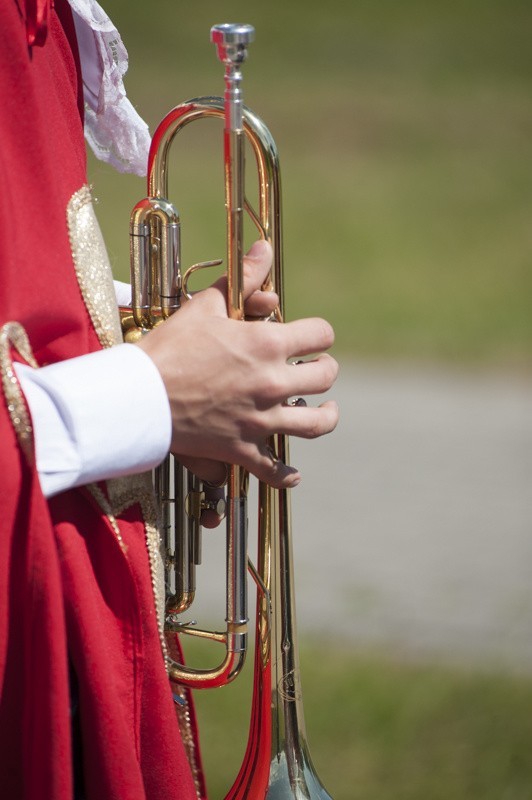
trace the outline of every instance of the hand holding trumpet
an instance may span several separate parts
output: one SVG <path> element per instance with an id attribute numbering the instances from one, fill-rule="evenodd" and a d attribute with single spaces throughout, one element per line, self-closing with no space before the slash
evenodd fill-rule
<path id="1" fill-rule="evenodd" d="M 238 464 L 263 481 L 277 488 L 296 486 L 302 480 L 298 470 L 272 458 L 267 446 L 268 439 L 274 432 L 313 439 L 334 430 L 338 419 L 337 404 L 330 400 L 317 407 L 293 407 L 286 404 L 287 398 L 297 395 L 313 395 L 329 390 L 337 376 L 338 364 L 331 356 L 323 352 L 333 345 L 334 335 L 331 326 L 322 319 L 306 319 L 280 324 L 230 320 L 227 315 L 226 282 L 224 277 L 209 288 L 197 294 L 163 325 L 157 327 L 138 343 L 152 359 L 159 370 L 167 391 L 172 415 L 172 450 L 186 466 L 206 480 L 216 483 L 223 479 L 225 463 Z M 246 316 L 267 317 L 277 304 L 277 294 L 259 291 L 271 267 L 271 248 L 266 242 L 260 241 L 253 246 L 244 260 L 244 291 Z M 291 361 L 317 352 L 321 354 L 295 367 Z"/>

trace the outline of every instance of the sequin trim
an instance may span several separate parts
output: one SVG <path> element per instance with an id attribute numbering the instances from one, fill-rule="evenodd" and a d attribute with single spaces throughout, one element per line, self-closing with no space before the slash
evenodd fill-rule
<path id="1" fill-rule="evenodd" d="M 193 731 L 190 710 L 189 700 L 185 689 L 174 684 L 173 689 L 174 693 L 180 698 L 181 702 L 175 702 L 176 715 L 183 743 L 192 774 L 198 798 L 202 798 L 204 794 L 202 790 L 203 783 L 202 779 L 203 775 L 198 765 L 197 758 L 196 742 Z"/>
<path id="2" fill-rule="evenodd" d="M 78 281 L 84 302 L 101 345 L 107 347 L 121 343 L 122 337 L 110 264 L 100 228 L 93 209 L 90 191 L 88 186 L 84 186 L 71 197 L 67 207 L 67 221 L 72 255 Z"/>
<path id="3" fill-rule="evenodd" d="M 168 653 L 164 631 L 165 601 L 164 576 L 164 568 L 161 553 L 161 542 L 158 525 L 158 514 L 153 489 L 151 473 L 141 473 L 141 474 L 108 480 L 107 484 L 110 507 L 114 516 L 118 516 L 126 509 L 137 503 L 140 505 L 145 527 L 145 534 L 150 570 L 152 588 L 157 618 L 159 637 L 164 660 L 167 670 L 169 662 Z"/>
<path id="4" fill-rule="evenodd" d="M 16 374 L 11 356 L 11 348 L 15 349 L 30 366 L 38 368 L 26 331 L 20 323 L 12 321 L 4 324 L 0 330 L 0 370 L 4 396 L 13 427 L 21 448 L 29 465 L 34 463 L 34 447 L 32 423 L 25 399 Z"/>
<path id="5" fill-rule="evenodd" d="M 122 551 L 126 554 L 127 548 L 123 540 L 119 526 L 110 504 L 101 488 L 96 484 L 88 484 L 86 488 L 90 493 L 100 508 L 104 513 L 116 537 Z"/>
<path id="6" fill-rule="evenodd" d="M 194 781 L 196 791 L 198 798 L 205 798 L 204 776 L 198 758 L 197 744 L 192 724 L 191 707 L 191 690 L 179 684 L 172 682 L 176 715 L 183 743 Z M 175 640 L 176 634 L 171 632 L 168 643 L 170 657 L 181 661 L 182 657 L 179 652 L 177 644 Z"/>
<path id="7" fill-rule="evenodd" d="M 157 570 L 154 561 L 162 561 L 160 554 L 160 537 L 156 526 L 148 524 L 146 520 L 155 510 L 150 474 L 146 473 L 140 475 L 106 481 L 112 499 L 108 500 L 101 488 L 96 484 L 89 484 L 87 488 L 108 520 L 124 553 L 127 549 L 122 537 L 116 517 L 125 509 L 136 503 L 140 504 L 145 521 L 147 546 L 152 577 L 152 588 L 157 612 L 159 636 L 166 668 L 168 672 L 170 660 L 164 632 L 164 583 L 162 593 L 159 588 L 154 586 L 153 577 Z M 181 701 L 175 705 L 177 718 L 183 743 L 192 774 L 198 798 L 202 797 L 202 774 L 198 766 L 195 740 L 192 725 L 188 693 L 185 688 L 174 685 L 174 691 Z"/>
<path id="8" fill-rule="evenodd" d="M 125 510 L 136 503 L 140 504 L 145 525 L 146 539 L 152 582 L 152 588 L 158 621 L 159 637 L 166 668 L 168 672 L 171 661 L 164 630 L 165 607 L 164 563 L 161 554 L 161 541 L 158 524 L 158 512 L 154 494 L 151 472 L 109 480 L 107 484 L 109 495 L 109 512 L 113 519 Z M 195 738 L 191 718 L 189 692 L 183 687 L 173 684 L 173 690 L 183 703 L 176 703 L 176 713 L 182 739 L 193 777 L 198 798 L 203 797 L 202 786 L 203 776 L 198 764 Z"/>
<path id="9" fill-rule="evenodd" d="M 116 517 L 134 504 L 139 503 L 144 520 L 146 540 L 152 583 L 152 588 L 157 616 L 159 637 L 166 670 L 169 671 L 171 660 L 164 630 L 165 602 L 164 567 L 161 555 L 161 542 L 157 523 L 158 519 L 157 508 L 154 496 L 151 472 L 142 474 L 113 479 L 106 481 L 109 495 L 109 500 L 98 486 L 92 483 L 88 488 L 107 518 L 122 548 L 125 549 Z M 175 704 L 177 719 L 183 743 L 192 774 L 198 799 L 204 797 L 203 786 L 203 773 L 198 763 L 196 743 L 192 724 L 189 691 L 185 688 L 173 683 L 173 691 L 182 701 Z"/>

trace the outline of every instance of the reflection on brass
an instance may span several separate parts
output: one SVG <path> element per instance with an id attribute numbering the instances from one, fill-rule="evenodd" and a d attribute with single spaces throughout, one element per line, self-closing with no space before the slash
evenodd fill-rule
<path id="1" fill-rule="evenodd" d="M 291 703 L 301 699 L 301 692 L 298 680 L 294 670 L 282 676 L 279 682 L 278 689 L 279 694 L 283 701 L 286 702 Z"/>

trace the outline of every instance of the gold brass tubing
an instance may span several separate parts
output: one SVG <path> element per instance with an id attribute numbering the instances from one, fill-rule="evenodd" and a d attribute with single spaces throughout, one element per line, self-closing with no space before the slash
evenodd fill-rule
<path id="1" fill-rule="evenodd" d="M 227 280 L 228 286 L 227 305 L 229 317 L 233 319 L 243 319 L 244 315 L 243 286 L 243 226 L 244 200 L 244 134 L 243 130 L 231 131 L 224 130 L 226 211 L 227 215 Z"/>
<path id="2" fill-rule="evenodd" d="M 133 209 L 130 222 L 132 301 L 132 310 L 136 325 L 142 329 L 152 328 L 159 320 L 168 318 L 179 306 L 181 289 L 179 242 L 179 216 L 172 204 L 162 198 L 143 198 Z"/>
<path id="3" fill-rule="evenodd" d="M 243 108 L 243 130 L 225 131 L 225 144 L 230 152 L 226 156 L 226 197 L 228 224 L 228 259 L 233 267 L 242 261 L 242 216 L 245 210 L 262 235 L 271 242 L 274 254 L 271 278 L 265 282 L 279 294 L 280 304 L 275 314 L 276 319 L 282 320 L 283 285 L 282 264 L 280 171 L 278 156 L 273 138 L 260 118 L 248 109 Z M 227 552 L 227 652 L 223 663 L 213 670 L 198 671 L 198 686 L 235 676 L 240 669 L 243 655 L 235 656 L 236 652 L 245 647 L 245 637 L 242 629 L 233 644 L 235 626 L 243 626 L 245 621 L 245 573 L 248 556 L 240 557 L 246 546 L 243 527 L 247 514 L 245 507 L 247 493 L 248 475 L 244 469 L 236 466 L 230 467 L 227 510 L 228 538 L 230 542 Z M 148 165 L 148 211 L 140 202 L 136 220 L 140 224 L 147 220 L 150 224 L 164 228 L 166 221 L 158 209 L 166 206 L 168 193 L 168 163 L 169 149 L 176 135 L 188 124 L 203 118 L 225 119 L 224 102 L 222 98 L 209 97 L 190 100 L 169 112 L 159 125 L 154 135 Z M 258 175 L 259 194 L 257 211 L 246 201 L 243 183 L 244 136 L 254 154 Z M 229 268 L 228 281 L 234 281 L 236 292 L 228 298 L 229 315 L 243 317 L 242 293 L 242 277 Z M 260 601 L 263 612 L 260 637 L 266 649 L 264 655 L 269 652 L 270 612 L 270 597 L 263 594 Z M 174 681 L 186 675 L 187 686 L 194 684 L 193 671 L 173 663 L 170 674 Z M 170 600 L 170 605 L 177 610 L 187 608 L 193 593 L 183 588 L 178 601 L 175 597 Z M 190 635 L 200 635 L 195 631 Z"/>
<path id="4" fill-rule="evenodd" d="M 284 308 L 283 283 L 281 214 L 281 199 L 280 168 L 278 155 L 273 137 L 260 117 L 244 106 L 243 114 L 246 137 L 252 148 L 257 166 L 259 190 L 259 206 L 258 213 L 250 213 L 251 218 L 260 230 L 262 236 L 271 242 L 274 252 L 272 279 L 273 287 L 280 298 L 280 310 Z M 176 134 L 193 121 L 210 117 L 224 119 L 224 100 L 219 97 L 202 97 L 189 100 L 169 112 L 162 121 L 154 134 L 148 169 L 148 192 L 150 197 L 163 198 L 168 197 L 168 151 Z"/>
<path id="5" fill-rule="evenodd" d="M 174 595 L 172 595 L 168 598 L 166 606 L 166 613 L 178 615 L 186 611 L 193 603 L 195 596 L 195 591 L 188 591 L 180 594 L 179 599 Z"/>
<path id="6" fill-rule="evenodd" d="M 169 667 L 169 678 L 173 681 L 189 688 L 212 688 L 225 685 L 238 676 L 242 669 L 245 659 L 245 652 L 241 650 L 234 650 L 229 640 L 246 635 L 245 630 L 248 626 L 228 625 L 228 633 L 220 633 L 185 627 L 179 629 L 179 633 L 215 641 L 226 644 L 226 655 L 223 661 L 214 669 L 202 669 L 190 668 L 172 661 Z"/>

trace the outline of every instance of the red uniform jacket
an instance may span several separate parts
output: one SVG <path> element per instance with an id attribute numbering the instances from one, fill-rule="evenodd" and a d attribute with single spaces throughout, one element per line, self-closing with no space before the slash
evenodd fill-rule
<path id="1" fill-rule="evenodd" d="M 41 493 L 34 467 L 25 456 L 16 430 L 19 410 L 9 396 L 9 357 L 20 358 L 12 347 L 1 358 L 4 397 L 0 397 L 0 794 L 10 800 L 73 800 L 70 672 L 76 676 L 81 731 L 84 798 L 88 800 L 192 800 L 197 794 L 178 726 L 160 644 L 146 532 L 139 500 L 131 495 L 131 483 L 68 491 L 47 502 Z M 35 1 L 3 0 L 0 5 L 0 215 L 0 329 L 11 319 L 25 328 L 38 366 L 94 351 L 105 343 L 105 326 L 91 307 L 91 274 L 78 264 L 92 257 L 92 226 L 87 238 L 86 222 L 91 213 L 86 174 L 79 64 L 71 11 L 65 0 L 57 0 L 49 13 L 45 42 L 41 30 L 30 47 L 28 32 L 35 23 Z M 202 787 L 199 773 L 194 775 L 199 793 Z"/>

